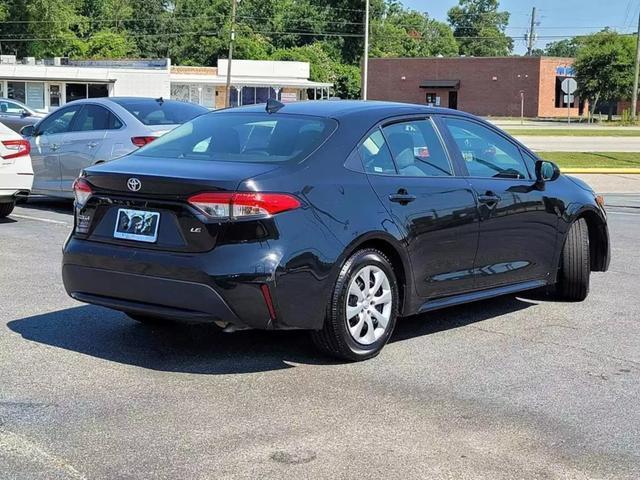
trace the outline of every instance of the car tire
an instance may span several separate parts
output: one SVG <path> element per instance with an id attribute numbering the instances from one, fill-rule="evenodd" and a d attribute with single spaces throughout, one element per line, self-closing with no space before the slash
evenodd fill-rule
<path id="1" fill-rule="evenodd" d="M 11 214 L 15 206 L 15 201 L 11 201 L 13 202 L 4 203 L 0 203 L 0 218 L 4 218 Z"/>
<path id="2" fill-rule="evenodd" d="M 572 224 L 567 235 L 563 248 L 559 266 L 558 279 L 555 290 L 557 298 L 566 301 L 579 302 L 585 300 L 589 291 L 590 275 L 591 271 L 590 264 L 590 252 L 588 228 L 586 221 L 582 218 Z"/>
<path id="3" fill-rule="evenodd" d="M 394 329 L 398 315 L 399 303 L 398 284 L 390 261 L 383 253 L 375 249 L 364 249 L 356 252 L 346 261 L 339 274 L 327 309 L 327 313 L 322 330 L 311 332 L 313 343 L 324 353 L 343 360 L 358 361 L 369 359 L 376 356 L 388 341 Z M 365 278 L 370 280 L 365 286 Z"/>

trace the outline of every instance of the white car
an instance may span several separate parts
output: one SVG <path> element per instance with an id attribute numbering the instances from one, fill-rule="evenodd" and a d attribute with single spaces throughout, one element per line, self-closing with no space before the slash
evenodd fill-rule
<path id="1" fill-rule="evenodd" d="M 34 178 L 32 164 L 30 154 L 30 143 L 19 134 L 2 124 L 0 124 L 0 218 L 4 218 L 13 211 L 17 197 L 28 195 L 31 190 Z"/>

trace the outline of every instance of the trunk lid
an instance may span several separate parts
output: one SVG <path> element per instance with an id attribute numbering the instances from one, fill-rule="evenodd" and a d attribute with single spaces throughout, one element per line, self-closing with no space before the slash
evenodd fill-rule
<path id="1" fill-rule="evenodd" d="M 188 197 L 203 192 L 235 192 L 242 181 L 278 168 L 277 164 L 266 164 L 168 159 L 130 156 L 86 169 L 84 178 L 91 185 L 92 195 L 86 205 L 76 208 L 76 235 L 94 241 L 149 249 L 180 252 L 201 252 L 211 250 L 226 227 L 226 222 L 209 219 L 188 203 Z M 155 241 L 141 241 L 119 237 L 115 233 L 116 225 L 121 223 L 124 209 L 128 212 L 135 211 L 159 215 L 157 222 L 157 236 Z"/>

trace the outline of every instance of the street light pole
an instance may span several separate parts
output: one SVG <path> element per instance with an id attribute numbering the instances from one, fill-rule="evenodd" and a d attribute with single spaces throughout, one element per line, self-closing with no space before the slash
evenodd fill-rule
<path id="1" fill-rule="evenodd" d="M 232 0 L 231 32 L 230 37 L 228 59 L 227 71 L 226 86 L 226 95 L 225 106 L 228 108 L 231 102 L 231 71 L 233 55 L 233 51 L 235 39 L 235 30 L 236 18 L 237 4 L 239 0 Z"/>
<path id="2" fill-rule="evenodd" d="M 640 13 L 639 15 L 638 22 L 637 43 L 635 65 L 634 80 L 634 84 L 632 96 L 632 108 L 631 117 L 634 122 L 636 121 L 637 115 L 638 90 L 639 86 L 640 66 Z"/>
<path id="3" fill-rule="evenodd" d="M 362 97 L 363 100 L 367 100 L 368 80 L 368 68 L 369 46 L 369 12 L 370 2 L 369 0 L 365 0 L 366 5 L 365 8 L 365 26 L 364 49 L 363 74 Z"/>

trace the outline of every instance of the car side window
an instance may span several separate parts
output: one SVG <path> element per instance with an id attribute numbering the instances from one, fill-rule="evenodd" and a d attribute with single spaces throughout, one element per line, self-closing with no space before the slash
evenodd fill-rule
<path id="1" fill-rule="evenodd" d="M 21 116 L 24 111 L 23 107 L 13 102 L 2 100 L 0 103 L 0 114 L 12 116 Z"/>
<path id="2" fill-rule="evenodd" d="M 40 122 L 37 127 L 37 131 L 39 135 L 49 135 L 63 133 L 67 132 L 76 113 L 80 110 L 80 106 L 72 106 L 64 109 L 58 110 Z"/>
<path id="3" fill-rule="evenodd" d="M 433 176 L 453 176 L 452 168 L 444 148 L 431 120 L 423 119 L 396 123 L 383 127 L 383 131 L 396 164 L 399 175 L 416 177 Z"/>
<path id="4" fill-rule="evenodd" d="M 90 105 L 84 105 L 77 115 L 72 127 L 71 131 L 84 131 L 107 130 L 120 128 L 122 124 L 112 112 L 105 108 L 97 105 Z"/>
<path id="5" fill-rule="evenodd" d="M 528 170 L 518 147 L 490 129 L 474 122 L 463 119 L 446 117 L 443 120 L 460 152 L 470 176 L 476 177 L 525 179 L 531 178 Z"/>
<path id="6" fill-rule="evenodd" d="M 382 174 L 391 174 L 395 175 L 397 173 L 395 167 L 392 157 L 381 130 L 376 128 L 361 144 L 358 148 L 363 162 L 364 168 L 367 173 Z"/>

